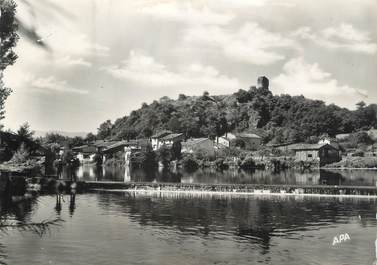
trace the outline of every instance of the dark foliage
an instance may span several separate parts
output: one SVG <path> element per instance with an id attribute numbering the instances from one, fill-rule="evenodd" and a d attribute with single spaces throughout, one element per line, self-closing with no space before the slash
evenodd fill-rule
<path id="1" fill-rule="evenodd" d="M 340 133 L 349 133 L 377 126 L 377 105 L 373 104 L 369 105 L 359 103 L 357 110 L 353 111 L 333 105 L 326 105 L 323 101 L 306 99 L 304 96 L 274 95 L 266 88 L 251 87 L 248 91 L 240 90 L 232 95 L 218 96 L 210 96 L 207 91 L 199 97 L 180 96 L 178 100 L 173 100 L 165 97 L 148 105 L 144 103 L 142 108 L 131 112 L 129 116 L 118 119 L 112 126 L 108 121 L 100 126 L 99 134 L 100 138 L 109 138 L 131 128 L 137 138 L 150 136 L 151 131 L 155 132 L 161 130 L 168 129 L 172 131 L 185 133 L 186 137 L 207 137 L 214 138 L 228 131 L 251 131 L 260 130 L 264 131 L 263 141 L 273 143 L 306 141 L 311 136 L 320 136 L 324 134 L 331 136 Z"/>
<path id="2" fill-rule="evenodd" d="M 182 166 L 186 171 L 191 172 L 192 172 L 198 169 L 199 167 L 199 165 L 195 159 L 191 156 L 185 156 L 182 161 Z"/>

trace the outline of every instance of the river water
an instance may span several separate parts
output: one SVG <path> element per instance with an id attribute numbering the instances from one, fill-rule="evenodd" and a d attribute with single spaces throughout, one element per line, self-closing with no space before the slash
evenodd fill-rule
<path id="1" fill-rule="evenodd" d="M 296 170 L 289 170 L 277 172 L 262 170 L 250 172 L 235 170 L 218 171 L 209 169 L 199 170 L 192 172 L 186 172 L 182 170 L 174 171 L 165 171 L 161 170 L 153 172 L 145 172 L 141 170 L 133 170 L 123 167 L 96 167 L 92 165 L 82 165 L 77 169 L 75 173 L 78 178 L 82 180 L 101 181 L 115 181 L 128 182 L 132 181 L 139 182 L 168 182 L 183 183 L 238 184 L 297 184 L 320 185 L 338 185 L 361 186 L 375 186 L 377 182 L 377 170 L 317 170 L 301 172 Z M 64 177 L 67 177 L 67 172 Z"/>
<path id="2" fill-rule="evenodd" d="M 120 192 L 104 192 L 87 194 L 63 195 L 58 201 L 56 195 L 46 195 L 17 203 L 0 201 L 1 224 L 25 224 L 58 218 L 64 220 L 50 227 L 41 234 L 30 227 L 9 228 L 0 230 L 0 262 L 13 265 L 20 264 L 149 264 L 281 264 L 293 265 L 314 264 L 373 264 L 376 259 L 376 199 L 348 199 L 332 198 L 247 196 L 241 197 L 218 195 L 174 195 L 162 194 L 148 195 Z M 338 240 L 341 234 L 348 235 L 347 239 L 333 245 L 335 236 Z"/>
<path id="3" fill-rule="evenodd" d="M 165 264 L 285 264 L 290 265 L 315 264 L 375 264 L 377 253 L 377 199 L 367 198 L 351 198 L 254 195 L 188 194 L 113 192 L 109 191 L 74 195 L 43 195 L 30 199 L 14 202 L 0 198 L 0 264 L 74 264 Z M 375 185 L 376 171 L 319 171 L 305 172 L 287 171 L 276 173 L 265 171 L 254 172 L 199 170 L 192 173 L 178 171 L 172 172 L 161 171 L 150 173 L 129 170 L 121 167 L 101 168 L 84 165 L 74 173 L 80 180 L 110 181 L 137 181 L 203 183 L 251 183 L 284 184 Z M 44 226 L 36 226 L 31 224 L 59 220 Z"/>

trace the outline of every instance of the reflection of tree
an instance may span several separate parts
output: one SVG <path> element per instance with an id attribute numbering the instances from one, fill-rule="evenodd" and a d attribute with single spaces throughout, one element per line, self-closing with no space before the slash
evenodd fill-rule
<path id="1" fill-rule="evenodd" d="M 29 231 L 34 232 L 41 236 L 46 232 L 47 232 L 50 226 L 55 225 L 63 221 L 59 218 L 51 220 L 44 220 L 40 222 L 31 222 L 30 217 L 32 212 L 35 208 L 38 201 L 36 198 L 28 199 L 23 200 L 19 202 L 13 202 L 12 199 L 7 196 L 2 196 L 0 200 L 0 232 L 5 232 L 10 229 L 17 229 L 21 231 Z M 9 222 L 11 217 L 14 217 L 15 221 L 13 222 Z"/>
<path id="2" fill-rule="evenodd" d="M 9 230 L 12 229 L 16 229 L 22 232 L 32 232 L 40 236 L 41 237 L 48 232 L 50 232 L 51 227 L 60 225 L 60 224 L 63 220 L 59 218 L 55 218 L 57 219 L 49 220 L 44 220 L 40 222 L 19 223 L 14 223 L 9 224 L 5 223 L 0 223 L 0 233 L 5 233 Z"/>
<path id="3" fill-rule="evenodd" d="M 233 198 L 199 197 L 186 197 L 196 195 L 186 195 L 178 198 L 174 195 L 143 196 L 139 195 L 133 196 L 132 193 L 127 196 L 115 194 L 105 194 L 99 197 L 101 207 L 120 213 L 125 213 L 129 216 L 131 221 L 136 222 L 143 226 L 153 226 L 163 229 L 178 230 L 180 233 L 205 237 L 210 237 L 219 231 L 234 235 L 240 240 L 255 243 L 259 246 L 262 253 L 269 251 L 272 237 L 280 237 L 295 238 L 307 230 L 318 230 L 330 223 L 347 223 L 350 219 L 363 213 L 371 213 L 370 218 L 362 218 L 371 220 L 374 209 L 374 205 L 367 201 L 345 200 L 340 204 L 338 200 L 326 199 L 296 200 L 292 198 L 282 198 L 278 200 L 264 199 Z M 361 221 L 360 225 L 365 225 Z"/>
<path id="4" fill-rule="evenodd" d="M 59 218 L 48 220 L 43 220 L 39 222 L 31 222 L 30 217 L 32 212 L 35 208 L 38 202 L 36 198 L 25 200 L 18 202 L 13 202 L 11 198 L 8 196 L 1 195 L 0 200 L 0 235 L 3 233 L 7 233 L 11 230 L 16 230 L 20 232 L 31 232 L 36 234 L 41 237 L 46 234 L 49 233 L 52 227 L 60 226 L 63 220 Z M 5 264 L 3 260 L 6 258 L 5 247 L 0 243 L 0 264 Z"/>

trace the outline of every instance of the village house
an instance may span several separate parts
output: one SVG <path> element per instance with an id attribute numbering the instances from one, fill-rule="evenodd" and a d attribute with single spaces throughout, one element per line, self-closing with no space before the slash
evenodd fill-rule
<path id="1" fill-rule="evenodd" d="M 108 159 L 115 157 L 120 157 L 124 156 L 125 157 L 128 150 L 131 149 L 140 149 L 139 146 L 138 141 L 134 140 L 130 140 L 132 141 L 120 141 L 113 144 L 104 149 L 102 153 L 103 155 L 103 162 L 104 162 Z"/>
<path id="2" fill-rule="evenodd" d="M 99 153 L 100 153 L 105 149 L 112 145 L 116 144 L 119 141 L 113 141 L 101 140 L 97 140 L 90 144 L 90 145 L 94 146 L 96 148 L 96 152 Z"/>
<path id="3" fill-rule="evenodd" d="M 157 150 L 161 147 L 162 143 L 161 140 L 163 137 L 168 135 L 172 133 L 171 131 L 165 130 L 163 131 L 161 131 L 151 136 L 151 143 L 153 150 Z"/>
<path id="4" fill-rule="evenodd" d="M 295 152 L 295 160 L 298 162 L 314 162 L 319 163 L 320 166 L 331 163 L 340 161 L 341 159 L 340 153 L 338 148 L 337 148 L 332 145 L 324 143 L 325 144 L 297 144 L 292 148 Z"/>
<path id="5" fill-rule="evenodd" d="M 149 141 L 145 139 L 137 139 L 139 140 L 121 141 L 117 142 L 103 150 L 102 155 L 103 153 L 103 162 L 111 158 L 120 158 L 120 159 L 125 161 L 126 165 L 130 165 L 131 155 L 134 153 L 140 151 L 146 150 L 146 147 L 149 143 Z"/>
<path id="6" fill-rule="evenodd" d="M 84 145 L 82 146 L 75 147 L 72 149 L 76 154 L 76 158 L 79 160 L 80 164 L 92 163 L 96 162 L 94 160 L 95 156 L 97 153 L 97 149 L 95 146 L 91 145 Z"/>
<path id="7" fill-rule="evenodd" d="M 158 133 L 157 133 L 151 137 L 151 143 L 153 150 L 157 150 L 163 146 L 163 145 L 167 146 L 171 146 L 174 144 L 172 143 L 181 142 L 183 139 L 184 141 L 184 134 L 180 133 L 173 133 L 170 131 L 163 131 Z"/>
<path id="8" fill-rule="evenodd" d="M 217 143 L 222 145 L 226 147 L 231 147 L 233 143 L 238 145 L 236 146 L 239 147 L 249 150 L 257 150 L 260 146 L 262 141 L 261 137 L 255 134 L 251 133 L 240 133 L 236 134 L 230 133 L 226 133 L 225 135 L 217 138 L 216 141 Z"/>
<path id="9" fill-rule="evenodd" d="M 212 154 L 214 154 L 215 150 L 214 144 L 212 140 L 208 138 L 191 138 L 184 142 L 182 142 L 182 148 L 181 152 L 184 153 L 193 153 L 199 150 L 204 150 L 209 153 Z"/>
<path id="10" fill-rule="evenodd" d="M 184 134 L 180 133 L 173 133 L 168 135 L 167 135 L 161 138 L 160 139 L 161 146 L 163 145 L 168 146 L 172 146 L 174 143 L 181 142 L 184 140 Z"/>

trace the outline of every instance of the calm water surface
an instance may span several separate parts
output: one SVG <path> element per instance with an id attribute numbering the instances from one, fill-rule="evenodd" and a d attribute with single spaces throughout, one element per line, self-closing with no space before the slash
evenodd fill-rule
<path id="1" fill-rule="evenodd" d="M 50 227 L 49 232 L 41 236 L 29 230 L 9 229 L 0 233 L 0 260 L 8 264 L 170 264 L 335 264 L 373 264 L 376 259 L 376 201 L 372 199 L 354 199 L 295 197 L 227 197 L 203 195 L 142 195 L 120 192 L 105 192 L 72 196 L 64 195 L 61 202 L 61 207 L 57 206 L 56 196 L 41 196 L 35 199 L 18 203 L 8 203 L 2 200 L 0 204 L 1 221 L 6 224 L 25 223 L 49 220 L 59 217 L 64 220 L 58 227 Z M 333 238 L 347 232 L 351 240 L 332 246 Z"/>
<path id="2" fill-rule="evenodd" d="M 301 172 L 296 170 L 287 170 L 276 173 L 262 170 L 251 173 L 243 171 L 233 170 L 229 170 L 220 172 L 215 170 L 205 169 L 207 170 L 199 170 L 189 173 L 182 170 L 174 171 L 158 171 L 146 173 L 141 170 L 132 170 L 122 167 L 97 167 L 89 165 L 83 165 L 77 169 L 76 174 L 79 179 L 86 180 L 107 181 L 105 180 L 128 182 L 132 181 L 141 182 L 166 182 L 189 183 L 216 183 L 259 184 L 297 184 L 324 185 L 346 185 L 375 186 L 377 181 L 377 170 L 317 170 Z"/>

